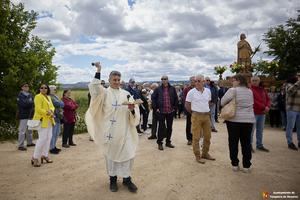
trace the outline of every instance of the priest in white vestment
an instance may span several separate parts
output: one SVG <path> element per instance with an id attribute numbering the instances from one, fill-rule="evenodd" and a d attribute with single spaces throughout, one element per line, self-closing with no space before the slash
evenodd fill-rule
<path id="1" fill-rule="evenodd" d="M 89 85 L 89 90 L 91 97 L 91 101 L 87 112 L 85 118 L 89 134 L 100 148 L 104 154 L 106 161 L 107 172 L 110 177 L 110 190 L 115 193 L 118 189 L 117 180 L 118 176 L 123 177 L 123 184 L 128 187 L 130 192 L 136 192 L 137 188 L 131 179 L 131 171 L 136 150 L 138 143 L 138 135 L 135 127 L 138 125 L 140 118 L 138 107 L 128 92 L 120 88 L 121 73 L 117 71 L 112 71 L 109 76 L 110 87 L 104 88 L 101 84 L 100 75 L 101 67 L 100 62 L 96 63 L 95 64 L 97 71 L 95 77 Z"/>

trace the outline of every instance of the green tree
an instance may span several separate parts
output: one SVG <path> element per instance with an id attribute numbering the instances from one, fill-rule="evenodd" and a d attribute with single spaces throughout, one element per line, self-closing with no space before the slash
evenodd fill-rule
<path id="1" fill-rule="evenodd" d="M 31 32 L 36 26 L 36 19 L 38 15 L 35 11 L 26 11 L 22 3 L 16 5 L 7 0 L 1 0 L 0 11 L 0 88 L 1 92 L 0 101 L 0 119 L 9 122 L 13 122 L 15 118 L 16 108 L 16 97 L 20 89 L 20 84 L 24 82 L 28 82 L 33 93 L 36 92 L 41 83 L 55 83 L 57 74 L 57 67 L 51 63 L 55 54 L 55 50 L 49 41 L 45 41 L 31 34 Z"/>
<path id="2" fill-rule="evenodd" d="M 278 61 L 279 66 L 278 67 L 278 79 L 283 80 L 300 70 L 300 14 L 296 19 L 289 18 L 285 25 L 278 25 L 280 26 L 270 28 L 267 33 L 264 34 L 264 40 L 267 44 L 269 49 L 266 53 L 270 55 L 275 56 L 275 60 Z"/>

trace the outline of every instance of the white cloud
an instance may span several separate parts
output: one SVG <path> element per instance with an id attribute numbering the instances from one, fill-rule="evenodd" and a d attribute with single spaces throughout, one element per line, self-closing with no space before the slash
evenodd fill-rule
<path id="1" fill-rule="evenodd" d="M 106 75 L 110 69 L 120 69 L 125 80 L 132 76 L 139 80 L 159 80 L 162 74 L 168 74 L 171 79 L 185 79 L 194 73 L 202 73 L 208 76 L 213 76 L 213 67 L 217 65 L 227 65 L 236 60 L 236 46 L 241 32 L 246 32 L 248 40 L 253 48 L 262 42 L 263 35 L 270 27 L 282 24 L 290 17 L 295 17 L 299 8 L 299 1 L 295 0 L 284 1 L 278 0 L 263 2 L 259 0 L 248 1 L 238 0 L 227 1 L 217 0 L 137 0 L 132 7 L 128 6 L 126 1 L 113 0 L 109 1 L 103 0 L 64 0 L 42 1 L 24 0 L 26 8 L 42 12 L 51 13 L 51 16 L 40 18 L 36 29 L 34 33 L 45 39 L 50 39 L 56 43 L 57 54 L 55 58 L 55 63 L 59 63 L 62 67 L 59 71 L 59 81 L 68 82 L 73 82 L 79 79 L 89 81 L 91 74 L 85 76 L 86 70 L 66 63 L 66 58 L 73 55 L 82 56 L 100 56 L 115 63 L 106 68 Z M 87 43 L 80 40 L 82 36 L 93 39 Z M 255 58 L 266 57 L 266 55 L 259 53 Z M 262 44 L 263 49 L 266 50 L 266 45 Z"/>

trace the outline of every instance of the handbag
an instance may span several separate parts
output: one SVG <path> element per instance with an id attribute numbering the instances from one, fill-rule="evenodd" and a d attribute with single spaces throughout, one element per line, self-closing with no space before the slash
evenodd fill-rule
<path id="1" fill-rule="evenodd" d="M 41 121 L 39 120 L 28 120 L 27 122 L 28 130 L 38 130 L 40 127 Z"/>
<path id="2" fill-rule="evenodd" d="M 234 98 L 222 108 L 220 116 L 225 120 L 231 119 L 235 116 L 236 110 L 236 91 L 235 89 Z"/>

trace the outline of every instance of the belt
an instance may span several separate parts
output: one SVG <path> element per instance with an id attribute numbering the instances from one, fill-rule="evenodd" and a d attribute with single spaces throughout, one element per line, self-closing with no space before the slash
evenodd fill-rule
<path id="1" fill-rule="evenodd" d="M 203 115 L 209 115 L 211 113 L 209 112 L 202 112 L 192 111 L 192 114 Z"/>

